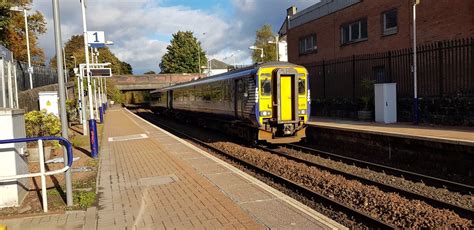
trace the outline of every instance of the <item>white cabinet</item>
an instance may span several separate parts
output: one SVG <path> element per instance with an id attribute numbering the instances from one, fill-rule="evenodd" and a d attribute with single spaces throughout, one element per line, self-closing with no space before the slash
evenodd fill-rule
<path id="1" fill-rule="evenodd" d="M 39 104 L 40 110 L 46 110 L 48 114 L 49 113 L 53 113 L 55 116 L 59 117 L 58 95 L 57 91 L 41 91 L 43 92 L 39 92 Z"/>
<path id="2" fill-rule="evenodd" d="M 376 122 L 387 123 L 397 123 L 397 106 L 396 87 L 396 83 L 384 83 L 382 84 L 375 84 L 374 91 L 375 89 L 375 118 Z"/>

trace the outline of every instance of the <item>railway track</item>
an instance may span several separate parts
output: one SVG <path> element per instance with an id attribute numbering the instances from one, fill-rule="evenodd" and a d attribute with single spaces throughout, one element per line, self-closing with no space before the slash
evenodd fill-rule
<path id="1" fill-rule="evenodd" d="M 347 214 L 348 216 L 356 218 L 371 228 L 390 229 L 395 229 L 396 227 L 392 225 L 346 205 L 331 198 L 308 188 L 298 183 L 294 182 L 262 168 L 252 163 L 242 159 L 240 159 L 225 151 L 218 149 L 211 145 L 199 139 L 175 129 L 167 125 L 166 125 L 154 118 L 152 114 L 145 115 L 143 114 L 138 114 L 152 123 L 167 130 L 181 137 L 184 137 L 192 141 L 225 157 L 259 174 L 271 179 L 273 181 L 283 185 L 291 190 L 308 198 L 309 199 L 316 199 L 329 206 Z"/>
<path id="2" fill-rule="evenodd" d="M 311 148 L 296 144 L 286 144 L 285 147 L 291 149 L 299 151 L 316 155 L 334 160 L 339 160 L 348 164 L 352 164 L 372 170 L 404 178 L 405 179 L 417 182 L 421 182 L 427 185 L 435 187 L 446 188 L 446 189 L 464 194 L 474 194 L 474 186 L 460 183 L 443 179 L 421 174 L 383 165 L 357 159 L 316 149 Z"/>
<path id="3" fill-rule="evenodd" d="M 407 198 L 421 200 L 435 207 L 447 209 L 451 210 L 463 217 L 470 219 L 474 219 L 474 210 L 473 210 L 453 204 L 419 194 L 411 191 L 387 184 L 383 183 L 350 173 L 331 167 L 326 166 L 322 164 L 292 156 L 284 152 L 276 150 L 263 146 L 258 146 L 258 148 L 286 158 L 290 160 L 323 170 L 325 170 L 333 174 L 337 174 L 347 178 L 357 180 L 365 184 L 377 186 L 379 188 L 387 192 L 394 192 L 399 194 Z M 298 146 L 296 145 L 290 145 L 293 146 Z"/>

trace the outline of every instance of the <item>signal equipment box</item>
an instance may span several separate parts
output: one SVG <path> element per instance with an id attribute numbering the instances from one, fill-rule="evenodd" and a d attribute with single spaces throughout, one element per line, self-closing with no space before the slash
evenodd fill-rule
<path id="1" fill-rule="evenodd" d="M 396 83 L 384 83 L 382 84 L 375 84 L 374 90 L 375 98 L 375 121 L 382 123 L 397 123 L 397 108 L 396 87 Z"/>

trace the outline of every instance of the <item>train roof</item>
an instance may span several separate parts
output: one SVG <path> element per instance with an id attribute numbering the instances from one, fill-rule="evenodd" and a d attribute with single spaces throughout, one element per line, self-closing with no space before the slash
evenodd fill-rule
<path id="1" fill-rule="evenodd" d="M 181 88 L 188 87 L 196 85 L 212 83 L 212 82 L 219 81 L 226 79 L 232 79 L 257 73 L 259 68 L 268 67 L 270 66 L 275 67 L 281 66 L 290 67 L 301 67 L 301 66 L 294 64 L 286 62 L 268 62 L 264 63 L 256 64 L 245 68 L 238 69 L 228 72 L 209 77 L 203 78 L 196 80 L 190 81 L 163 88 L 154 90 L 149 93 L 161 92 Z"/>

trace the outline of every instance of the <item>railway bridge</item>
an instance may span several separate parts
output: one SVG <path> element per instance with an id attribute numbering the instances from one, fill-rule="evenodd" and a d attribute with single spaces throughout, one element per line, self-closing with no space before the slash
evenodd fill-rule
<path id="1" fill-rule="evenodd" d="M 206 76 L 205 75 L 195 74 L 161 74 L 139 75 L 117 75 L 111 78 L 112 83 L 120 90 L 125 92 L 128 91 L 147 91 L 168 86 L 201 78 Z"/>

